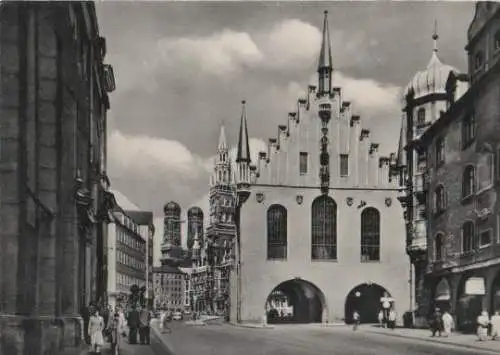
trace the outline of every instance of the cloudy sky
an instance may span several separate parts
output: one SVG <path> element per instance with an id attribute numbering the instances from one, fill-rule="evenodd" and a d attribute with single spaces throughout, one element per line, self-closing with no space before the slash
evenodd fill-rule
<path id="1" fill-rule="evenodd" d="M 297 98 L 314 79 L 324 10 L 328 9 L 335 74 L 334 85 L 343 87 L 344 96 L 352 101 L 366 126 L 381 143 L 382 153 L 396 150 L 400 115 L 400 92 L 416 71 L 424 68 L 431 56 L 434 21 L 438 20 L 439 54 L 442 61 L 461 70 L 466 70 L 465 44 L 467 28 L 473 16 L 473 2 L 343 2 L 327 3 L 305 2 L 126 2 L 104 1 L 97 4 L 100 31 L 107 39 L 108 56 L 106 60 L 114 66 L 117 88 L 111 97 L 109 144 L 109 172 L 113 186 L 141 208 L 160 214 L 165 201 L 176 200 L 185 209 L 194 204 L 206 203 L 209 176 L 220 124 L 225 123 L 229 144 L 235 145 L 238 131 L 241 98 L 246 98 L 252 150 L 261 150 L 271 131 L 276 133 L 278 124 L 284 123 Z"/>

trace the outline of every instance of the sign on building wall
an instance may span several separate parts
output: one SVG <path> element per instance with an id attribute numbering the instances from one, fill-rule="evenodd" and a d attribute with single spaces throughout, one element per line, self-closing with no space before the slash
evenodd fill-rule
<path id="1" fill-rule="evenodd" d="M 465 287 L 465 294 L 468 295 L 485 295 L 485 287 L 484 278 L 480 277 L 470 277 L 470 278 L 466 280 Z"/>

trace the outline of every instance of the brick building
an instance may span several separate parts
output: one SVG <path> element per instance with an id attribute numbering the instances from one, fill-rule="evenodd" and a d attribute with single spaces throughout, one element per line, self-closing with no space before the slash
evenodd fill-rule
<path id="1" fill-rule="evenodd" d="M 459 329 L 474 329 L 476 316 L 484 309 L 490 312 L 500 311 L 500 207 L 497 201 L 500 177 L 500 103 L 498 99 L 500 90 L 500 4 L 491 2 L 481 2 L 476 4 L 475 16 L 468 30 L 468 75 L 450 73 L 446 85 L 447 110 L 423 134 L 417 142 L 417 149 L 426 154 L 427 208 L 428 213 L 427 234 L 427 265 L 422 303 L 425 313 L 437 306 L 450 309 L 456 316 Z M 470 80 L 470 87 L 464 94 L 457 92 L 460 81 Z"/>
<path id="2" fill-rule="evenodd" d="M 105 296 L 105 279 L 106 259 L 103 253 L 109 212 L 114 201 L 112 194 L 108 194 L 109 182 L 106 176 L 106 113 L 109 108 L 108 92 L 114 90 L 114 80 L 111 66 L 102 63 L 106 53 L 105 40 L 99 35 L 94 5 L 90 2 L 67 2 L 51 3 L 2 1 L 0 5 L 0 161 L 0 241 L 0 353 L 12 355 L 57 353 L 65 348 L 78 346 L 82 337 L 82 323 L 79 314 L 85 304 Z"/>

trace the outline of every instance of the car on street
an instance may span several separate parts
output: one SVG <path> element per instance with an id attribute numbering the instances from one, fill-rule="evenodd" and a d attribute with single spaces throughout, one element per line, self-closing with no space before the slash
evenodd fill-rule
<path id="1" fill-rule="evenodd" d="M 180 312 L 174 312 L 172 315 L 173 320 L 182 320 L 182 313 Z"/>

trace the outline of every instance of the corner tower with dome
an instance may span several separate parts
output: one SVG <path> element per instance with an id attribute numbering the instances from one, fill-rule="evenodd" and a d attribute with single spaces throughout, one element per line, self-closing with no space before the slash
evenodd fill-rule
<path id="1" fill-rule="evenodd" d="M 425 131 L 447 111 L 448 103 L 447 85 L 450 77 L 462 77 L 457 69 L 442 62 L 438 55 L 438 42 L 437 23 L 435 23 L 435 29 L 432 36 L 433 46 L 430 59 L 425 69 L 417 72 L 410 81 L 403 92 L 401 128 L 397 156 L 396 170 L 399 175 L 399 181 L 403 191 L 399 199 L 405 211 L 407 253 L 413 266 L 410 284 L 412 285 L 411 296 L 412 309 L 417 310 L 415 323 L 424 322 L 426 310 L 417 311 L 424 305 L 422 301 L 424 289 L 423 280 L 427 264 L 427 208 L 426 153 L 417 149 L 419 139 Z M 458 80 L 458 91 L 465 91 L 468 85 L 461 80 Z"/>
<path id="2" fill-rule="evenodd" d="M 261 322 L 265 315 L 270 323 L 284 321 L 298 323 L 351 321 L 355 309 L 360 313 L 362 322 L 375 322 L 384 297 L 392 302 L 384 303 L 394 307 L 400 318 L 409 307 L 409 264 L 405 251 L 405 230 L 402 207 L 398 202 L 398 185 L 390 176 L 390 167 L 396 160 L 379 154 L 379 144 L 370 138 L 370 130 L 363 128 L 363 120 L 350 102 L 343 100 L 341 88 L 335 86 L 332 74 L 334 70 L 332 50 L 330 45 L 327 12 L 325 12 L 321 45 L 317 71 L 318 79 L 317 85 L 309 85 L 306 96 L 297 98 L 296 110 L 287 114 L 283 123 L 277 126 L 277 135 L 269 138 L 267 150 L 260 152 L 254 166 L 250 159 L 246 125 L 247 115 L 242 119 L 236 164 L 237 228 L 237 282 L 231 282 L 231 320 L 238 322 Z M 272 307 L 279 300 L 287 303 L 290 314 L 282 314 Z M 251 127 L 251 101 L 247 108 L 248 122 Z"/>

